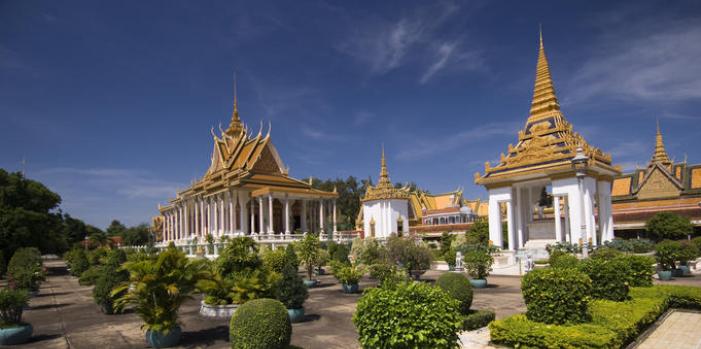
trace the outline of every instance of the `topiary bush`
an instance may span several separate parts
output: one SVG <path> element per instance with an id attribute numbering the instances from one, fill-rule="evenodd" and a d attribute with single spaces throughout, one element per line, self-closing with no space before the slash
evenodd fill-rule
<path id="1" fill-rule="evenodd" d="M 676 268 L 676 263 L 679 259 L 681 253 L 682 247 L 681 243 L 679 241 L 665 240 L 658 243 L 655 247 L 655 256 L 656 260 L 659 264 L 662 270 L 671 270 Z"/>
<path id="2" fill-rule="evenodd" d="M 70 274 L 74 276 L 79 277 L 87 270 L 91 267 L 86 253 L 82 248 L 78 248 L 71 251 L 70 257 Z"/>
<path id="3" fill-rule="evenodd" d="M 43 266 L 40 253 L 38 249 L 31 247 L 17 249 L 10 260 L 7 271 L 10 283 L 14 288 L 25 289 L 31 291 L 38 291 L 40 283 L 44 280 L 44 275 Z"/>
<path id="4" fill-rule="evenodd" d="M 576 268 L 579 262 L 576 256 L 572 255 L 572 254 L 560 251 L 554 251 L 550 254 L 549 261 L 548 259 L 549 265 L 553 268 Z"/>
<path id="5" fill-rule="evenodd" d="M 112 289 L 127 281 L 129 277 L 128 271 L 121 269 L 122 264 L 127 261 L 125 252 L 119 249 L 110 250 L 106 258 L 106 264 L 99 268 L 100 272 L 95 282 L 95 286 L 93 289 L 93 297 L 96 304 L 100 306 L 102 311 L 107 314 L 113 314 L 113 300 L 123 296 L 124 292 L 118 294 L 112 295 Z"/>
<path id="6" fill-rule="evenodd" d="M 460 302 L 460 309 L 462 314 L 468 314 L 473 298 L 473 292 L 472 287 L 467 277 L 462 274 L 456 273 L 443 273 L 436 281 L 436 285 L 452 297 Z"/>
<path id="7" fill-rule="evenodd" d="M 445 292 L 438 288 L 425 283 L 414 282 L 400 284 L 393 288 L 374 288 L 365 292 L 358 302 L 356 311 L 353 316 L 353 322 L 358 331 L 360 344 L 364 348 L 457 348 L 459 343 L 458 332 L 462 327 L 462 317 L 460 313 L 460 303 Z"/>
<path id="8" fill-rule="evenodd" d="M 278 294 L 277 299 L 284 304 L 287 309 L 297 309 L 302 308 L 304 303 L 308 296 L 308 292 L 307 289 L 298 273 L 298 267 L 294 250 L 289 246 L 287 247 L 285 262 L 282 272 L 282 277 L 278 285 Z"/>
<path id="9" fill-rule="evenodd" d="M 7 327 L 12 327 L 22 323 L 21 319 L 24 308 L 28 305 L 29 299 L 27 291 L 23 289 L 14 289 L 4 288 L 0 290 L 0 329 Z"/>
<path id="10" fill-rule="evenodd" d="M 478 329 L 487 326 L 491 322 L 495 320 L 495 312 L 491 310 L 486 309 L 482 310 L 471 310 L 464 316 L 463 321 L 463 330 L 470 331 Z"/>
<path id="11" fill-rule="evenodd" d="M 585 322 L 591 319 L 587 309 L 592 289 L 591 279 L 585 274 L 575 268 L 548 268 L 533 270 L 524 276 L 521 287 L 523 296 L 527 307 L 526 315 L 530 320 L 549 324 L 571 324 Z"/>
<path id="12" fill-rule="evenodd" d="M 622 252 L 616 249 L 604 246 L 595 250 L 590 254 L 590 258 L 595 258 L 606 259 L 610 260 L 622 255 Z"/>
<path id="13" fill-rule="evenodd" d="M 647 287 L 652 286 L 652 276 L 655 272 L 654 267 L 655 260 L 651 256 L 629 255 L 622 255 L 615 258 L 627 267 L 626 276 L 629 287 Z"/>
<path id="14" fill-rule="evenodd" d="M 646 221 L 646 229 L 649 234 L 660 239 L 673 239 L 682 238 L 687 236 L 693 234 L 693 226 L 689 219 L 689 218 L 672 213 L 666 212 L 659 212 Z"/>
<path id="15" fill-rule="evenodd" d="M 240 306 L 234 314 L 230 322 L 230 341 L 232 349 L 272 349 L 287 348 L 290 342 L 292 329 L 287 310 L 283 304 L 277 300 L 264 298 L 250 301 Z"/>
<path id="16" fill-rule="evenodd" d="M 579 264 L 578 269 L 590 277 L 592 284 L 592 290 L 591 297 L 598 299 L 606 299 L 614 301 L 623 301 L 628 299 L 629 286 L 628 283 L 628 266 L 619 259 L 608 260 L 601 258 L 594 258 L 584 260 Z"/>

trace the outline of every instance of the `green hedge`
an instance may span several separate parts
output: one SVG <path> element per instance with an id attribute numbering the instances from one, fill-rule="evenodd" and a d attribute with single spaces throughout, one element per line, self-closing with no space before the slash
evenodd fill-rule
<path id="1" fill-rule="evenodd" d="M 629 286 L 628 281 L 629 266 L 621 260 L 617 259 L 592 258 L 581 261 L 577 268 L 591 278 L 592 286 L 592 292 L 591 296 L 596 299 L 606 299 L 616 301 L 622 301 L 628 299 Z"/>
<path id="2" fill-rule="evenodd" d="M 472 287 L 467 278 L 464 274 L 454 273 L 443 273 L 437 280 L 435 285 L 439 287 L 461 303 L 461 313 L 466 314 L 469 312 L 473 297 L 473 292 Z"/>
<path id="3" fill-rule="evenodd" d="M 573 325 L 550 325 L 529 320 L 523 314 L 515 315 L 505 319 L 493 321 L 490 325 L 491 340 L 495 343 L 524 348 L 621 348 L 634 339 L 670 307 L 701 308 L 701 288 L 685 286 L 654 286 L 650 287 L 631 288 L 630 292 L 631 300 L 624 302 L 616 302 L 608 300 L 595 300 L 590 303 L 589 310 L 592 318 L 591 322 Z"/>
<path id="4" fill-rule="evenodd" d="M 491 322 L 495 320 L 495 312 L 491 310 L 486 309 L 482 310 L 471 310 L 468 314 L 463 317 L 463 330 L 469 331 L 478 329 L 487 326 Z"/>
<path id="5" fill-rule="evenodd" d="M 283 304 L 277 300 L 264 298 L 250 301 L 240 306 L 234 314 L 230 322 L 230 340 L 232 349 L 270 349 L 287 348 L 290 342 L 292 329 L 287 310 Z"/>
<path id="6" fill-rule="evenodd" d="M 458 333 L 462 326 L 462 317 L 459 312 L 460 306 L 459 302 L 440 289 L 426 283 L 416 282 L 400 283 L 395 288 L 373 288 L 366 291 L 358 301 L 356 311 L 353 317 L 353 322 L 358 331 L 360 344 L 364 348 L 457 348 L 459 342 Z"/>
<path id="7" fill-rule="evenodd" d="M 587 307 L 592 288 L 591 280 L 586 275 L 574 268 L 548 268 L 546 269 L 537 269 L 530 272 L 523 278 L 521 287 L 524 299 L 527 306 L 527 315 L 529 319 L 546 323 L 558 324 L 569 323 L 578 323 L 588 321 Z"/>

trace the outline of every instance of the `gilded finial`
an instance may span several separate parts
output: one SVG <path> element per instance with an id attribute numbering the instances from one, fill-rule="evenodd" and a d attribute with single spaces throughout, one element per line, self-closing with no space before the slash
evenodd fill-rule
<path id="1" fill-rule="evenodd" d="M 234 95 L 233 108 L 231 120 L 230 124 L 226 131 L 227 134 L 234 136 L 236 136 L 243 132 L 244 129 L 238 113 L 237 88 L 237 79 L 236 72 L 234 72 L 234 87 L 233 85 Z"/>
<path id="2" fill-rule="evenodd" d="M 665 148 L 663 138 L 660 127 L 659 122 L 659 118 L 656 123 L 656 137 L 655 150 L 652 158 L 651 163 L 659 163 L 665 166 L 670 166 L 673 162 L 670 160 Z"/>
<path id="3" fill-rule="evenodd" d="M 539 30 L 539 46 L 533 97 L 530 112 L 529 123 L 554 111 L 560 111 L 559 103 L 555 93 L 554 85 L 552 80 L 548 62 L 545 52 L 542 31 L 542 26 Z"/>

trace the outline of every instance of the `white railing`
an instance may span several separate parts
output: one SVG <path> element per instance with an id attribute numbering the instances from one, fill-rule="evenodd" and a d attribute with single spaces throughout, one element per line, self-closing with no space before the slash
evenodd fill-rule
<path id="1" fill-rule="evenodd" d="M 172 243 L 179 249 L 191 257 L 198 256 L 216 257 L 229 239 L 241 236 L 246 236 L 251 238 L 255 241 L 260 244 L 270 245 L 272 249 L 302 240 L 307 233 L 295 234 L 258 234 L 254 233 L 249 235 L 237 234 L 225 235 L 215 238 L 213 242 L 208 242 L 202 237 L 193 237 L 189 239 L 184 239 L 165 241 L 156 243 L 153 247 L 158 250 L 164 249 Z M 360 236 L 360 232 L 336 232 L 331 234 L 322 234 L 320 237 L 321 241 L 333 241 L 337 243 L 347 243 Z M 140 246 L 123 246 L 120 248 L 143 250 L 149 247 L 141 244 Z"/>

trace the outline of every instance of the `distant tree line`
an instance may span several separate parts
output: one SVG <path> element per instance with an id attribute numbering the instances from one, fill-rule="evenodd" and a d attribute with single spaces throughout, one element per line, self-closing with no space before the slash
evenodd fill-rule
<path id="1" fill-rule="evenodd" d="M 148 242 L 150 237 L 148 225 L 143 224 L 128 228 L 114 220 L 106 232 L 96 227 L 85 223 L 81 220 L 61 211 L 59 207 L 61 200 L 60 195 L 52 191 L 40 182 L 26 178 L 20 172 L 9 172 L 0 168 L 0 250 L 5 259 L 9 259 L 19 247 L 36 247 L 44 254 L 60 254 L 68 250 L 71 246 L 81 243 L 87 237 L 92 241 L 101 245 L 108 243 L 113 236 L 120 236 L 125 244 L 144 244 Z"/>

